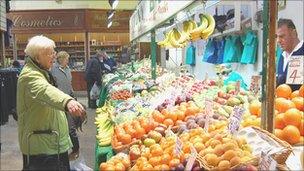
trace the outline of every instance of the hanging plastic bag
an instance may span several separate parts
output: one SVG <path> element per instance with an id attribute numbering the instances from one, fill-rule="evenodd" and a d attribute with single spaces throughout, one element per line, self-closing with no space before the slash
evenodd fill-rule
<path id="1" fill-rule="evenodd" d="M 245 36 L 245 38 L 243 42 L 244 48 L 241 59 L 241 63 L 244 64 L 254 64 L 256 62 L 258 45 L 258 40 L 257 36 L 254 32 L 248 31 Z"/>
<path id="2" fill-rule="evenodd" d="M 83 156 L 81 156 L 76 159 L 77 160 L 70 161 L 70 170 L 73 171 L 93 171 L 93 169 L 92 169 L 86 165 L 85 161 L 84 160 Z"/>
<path id="3" fill-rule="evenodd" d="M 98 86 L 97 86 L 96 82 L 95 82 L 91 90 L 90 91 L 90 99 L 91 99 L 95 100 L 99 98 L 101 88 Z"/>

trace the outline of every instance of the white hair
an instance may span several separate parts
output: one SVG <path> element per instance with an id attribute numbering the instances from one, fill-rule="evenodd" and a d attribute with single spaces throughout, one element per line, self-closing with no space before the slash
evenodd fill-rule
<path id="1" fill-rule="evenodd" d="M 52 40 L 42 35 L 37 35 L 39 36 L 35 36 L 29 39 L 28 43 L 25 50 L 24 49 L 25 54 L 35 59 L 36 61 L 39 56 L 39 52 L 40 53 L 42 49 L 43 50 L 50 48 L 55 48 L 55 42 Z"/>

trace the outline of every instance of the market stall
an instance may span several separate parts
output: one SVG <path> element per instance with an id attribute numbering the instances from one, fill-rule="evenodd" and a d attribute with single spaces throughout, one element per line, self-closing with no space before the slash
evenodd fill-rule
<path id="1" fill-rule="evenodd" d="M 176 17 L 179 10 L 187 9 L 190 14 L 189 9 L 195 8 L 194 13 L 199 9 L 214 5 L 213 3 L 199 4 L 190 1 L 183 4 L 177 4 L 175 9 L 164 15 L 163 20 L 157 20 L 157 10 L 155 23 L 148 23 L 146 27 L 130 22 L 130 26 L 138 31 L 130 33 L 133 41 L 151 31 L 151 59 L 133 62 L 121 68 L 119 72 L 105 76 L 103 80 L 103 87 L 101 91 L 99 107 L 96 111 L 97 140 L 96 145 L 96 161 L 95 170 L 258 170 L 299 170 L 303 169 L 304 118 L 303 111 L 304 85 L 293 91 L 288 84 L 283 84 L 275 88 L 275 56 L 274 33 L 275 25 L 273 13 L 277 13 L 276 5 L 276 1 L 271 2 L 265 1 L 263 15 L 264 25 L 271 24 L 263 30 L 264 41 L 263 74 L 262 87 L 259 81 L 260 77 L 252 75 L 251 86 L 247 86 L 242 76 L 226 65 L 221 64 L 233 62 L 251 64 L 256 62 L 257 45 L 255 41 L 258 36 L 253 29 L 242 37 L 232 36 L 229 49 L 234 49 L 235 54 L 228 56 L 225 50 L 222 59 L 218 52 L 215 62 L 214 57 L 214 49 L 208 52 L 206 47 L 205 54 L 212 53 L 203 57 L 204 62 L 216 64 L 213 69 L 218 75 L 211 77 L 206 74 L 204 79 L 197 79 L 194 74 L 183 72 L 183 67 L 176 67 L 177 71 L 172 71 L 162 68 L 156 64 L 156 45 L 155 30 L 164 25 L 166 21 Z M 193 20 L 188 16 L 180 23 L 182 30 L 175 26 L 166 27 L 167 32 L 164 38 L 157 43 L 164 48 L 183 48 L 200 39 L 211 41 L 214 36 L 221 35 L 215 16 L 205 10 L 198 14 L 200 23 Z M 222 34 L 234 34 L 241 30 L 233 30 L 241 26 L 240 6 L 235 4 L 234 25 L 232 30 L 223 30 Z M 241 51 L 238 55 L 238 47 L 234 41 L 244 39 Z M 253 50 L 251 58 L 242 54 L 246 48 Z M 193 48 L 186 52 L 189 57 L 193 52 Z M 157 9 L 167 5 L 159 2 Z M 145 5 L 143 0 L 139 5 L 139 9 Z M 210 43 L 210 47 L 215 45 L 219 48 L 217 43 Z M 136 9 L 135 14 L 141 11 Z M 249 36 L 252 41 L 248 42 Z"/>

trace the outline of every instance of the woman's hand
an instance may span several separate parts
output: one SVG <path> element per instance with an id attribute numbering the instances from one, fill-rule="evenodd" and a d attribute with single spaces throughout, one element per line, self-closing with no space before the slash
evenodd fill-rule
<path id="1" fill-rule="evenodd" d="M 78 102 L 74 100 L 70 100 L 67 104 L 67 109 L 69 113 L 75 116 L 81 116 L 86 113 L 85 112 L 85 111 L 82 105 Z"/>

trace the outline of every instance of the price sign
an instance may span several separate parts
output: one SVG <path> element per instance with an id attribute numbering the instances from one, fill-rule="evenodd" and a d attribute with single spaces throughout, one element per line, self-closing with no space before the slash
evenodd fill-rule
<path id="1" fill-rule="evenodd" d="M 234 107 L 232 116 L 230 117 L 228 127 L 228 131 L 233 135 L 237 132 L 240 126 L 240 125 L 242 118 L 243 115 L 245 110 L 243 109 L 245 108 L 237 107 L 238 106 Z"/>
<path id="2" fill-rule="evenodd" d="M 186 165 L 185 170 L 191 170 L 195 161 L 197 157 L 197 152 L 195 148 L 194 149 L 193 145 L 191 145 L 190 150 L 191 150 L 191 154 L 189 158 L 188 157 L 188 161 Z"/>
<path id="3" fill-rule="evenodd" d="M 236 84 L 235 90 L 235 94 L 238 94 L 240 91 L 240 81 L 237 81 Z"/>
<path id="4" fill-rule="evenodd" d="M 260 90 L 260 86 L 261 76 L 257 76 L 259 75 L 255 76 L 252 76 L 251 79 L 250 91 L 252 91 L 254 95 L 257 95 L 258 94 Z"/>
<path id="5" fill-rule="evenodd" d="M 183 144 L 179 137 L 177 137 L 176 140 L 175 148 L 174 151 L 175 155 L 179 157 L 181 155 L 182 151 L 182 146 Z"/>
<path id="6" fill-rule="evenodd" d="M 165 132 L 165 136 L 168 137 L 172 136 L 176 137 L 176 136 L 171 129 L 171 125 L 170 125 Z"/>
<path id="7" fill-rule="evenodd" d="M 271 156 L 266 153 L 262 151 L 261 154 L 261 158 L 259 164 L 260 168 L 259 166 L 259 170 L 276 170 L 277 163 Z"/>
<path id="8" fill-rule="evenodd" d="M 206 114 L 204 129 L 207 133 L 208 131 L 209 123 L 210 121 L 210 117 L 214 116 L 213 115 L 213 101 L 209 99 L 205 99 L 205 116 Z"/>
<path id="9" fill-rule="evenodd" d="M 291 56 L 288 65 L 288 67 L 286 81 L 287 84 L 303 84 L 304 82 L 304 74 L 303 70 L 304 64 L 304 57 L 303 55 L 301 56 Z"/>

